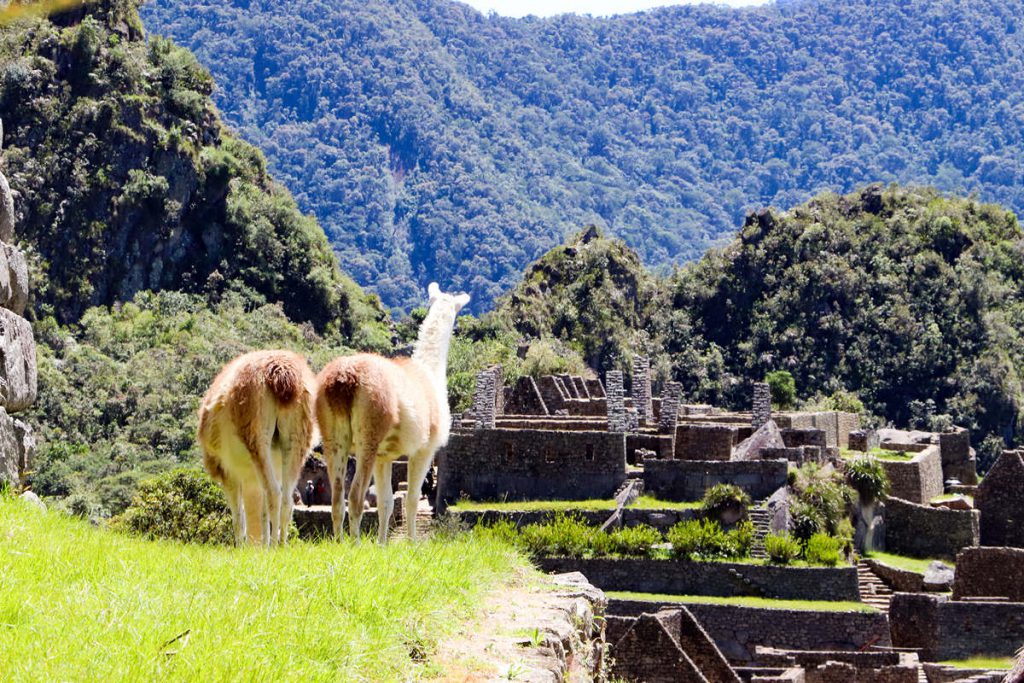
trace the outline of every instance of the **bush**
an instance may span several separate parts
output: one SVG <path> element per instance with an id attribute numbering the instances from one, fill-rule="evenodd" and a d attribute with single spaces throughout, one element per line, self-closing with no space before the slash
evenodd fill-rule
<path id="1" fill-rule="evenodd" d="M 717 484 L 706 490 L 702 502 L 702 510 L 706 516 L 717 516 L 730 509 L 734 510 L 738 509 L 742 511 L 742 516 L 746 516 L 747 510 L 752 502 L 750 496 L 738 486 L 730 484 Z"/>
<path id="2" fill-rule="evenodd" d="M 875 458 L 867 456 L 858 458 L 847 464 L 845 475 L 846 481 L 858 494 L 863 503 L 868 504 L 885 496 L 890 488 L 890 482 L 883 465 Z"/>
<path id="3" fill-rule="evenodd" d="M 673 555 L 678 559 L 727 559 L 748 556 L 753 537 L 752 525 L 747 524 L 748 529 L 738 529 L 728 532 L 723 531 L 718 521 L 703 519 L 678 523 L 669 530 L 667 538 L 673 547 Z"/>
<path id="4" fill-rule="evenodd" d="M 220 488 L 201 471 L 193 469 L 177 469 L 141 483 L 139 490 L 124 513 L 114 519 L 111 524 L 114 529 L 151 538 L 162 538 L 191 543 L 233 543 L 233 533 L 231 516 Z"/>
<path id="5" fill-rule="evenodd" d="M 755 529 L 751 522 L 744 520 L 736 525 L 734 529 L 728 532 L 733 544 L 736 557 L 748 557 L 752 548 L 755 536 Z"/>
<path id="6" fill-rule="evenodd" d="M 576 516 L 560 514 L 550 523 L 532 524 L 520 529 L 520 547 L 536 556 L 546 556 L 580 558 L 609 555 L 610 551 L 610 540 L 608 534 L 589 526 Z"/>
<path id="7" fill-rule="evenodd" d="M 823 533 L 816 533 L 809 538 L 804 549 L 804 556 L 807 562 L 814 565 L 835 566 L 840 561 L 840 549 L 842 545 L 841 540 Z"/>
<path id="8" fill-rule="evenodd" d="M 623 557 L 651 557 L 653 546 L 663 542 L 662 534 L 655 528 L 645 525 L 639 525 L 632 527 L 620 529 L 609 534 L 610 550 L 613 554 Z"/>
<path id="9" fill-rule="evenodd" d="M 800 542 L 788 533 L 774 534 L 774 533 L 766 536 L 764 541 L 766 553 L 770 563 L 775 564 L 786 565 L 799 556 L 801 551 L 801 546 Z"/>
<path id="10" fill-rule="evenodd" d="M 821 531 L 824 525 L 821 514 L 812 506 L 798 500 L 791 506 L 790 511 L 791 518 L 790 527 L 792 533 L 794 537 L 801 541 L 806 541 L 813 535 Z"/>
<path id="11" fill-rule="evenodd" d="M 770 385 L 771 398 L 773 406 L 779 409 L 790 409 L 794 407 L 797 399 L 795 381 L 791 373 L 785 370 L 770 372 L 765 376 L 765 382 Z"/>

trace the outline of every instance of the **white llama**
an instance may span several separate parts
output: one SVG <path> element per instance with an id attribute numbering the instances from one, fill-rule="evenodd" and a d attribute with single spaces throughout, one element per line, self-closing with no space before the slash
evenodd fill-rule
<path id="1" fill-rule="evenodd" d="M 430 309 L 420 328 L 413 355 L 409 358 L 388 359 L 372 354 L 359 354 L 335 359 L 322 370 L 317 379 L 316 413 L 322 436 L 332 487 L 332 518 L 335 537 L 341 538 L 342 528 L 345 470 L 350 451 L 356 455 L 356 470 L 348 495 L 350 534 L 359 537 L 365 495 L 372 475 L 376 486 L 379 524 L 379 541 L 386 544 L 389 520 L 393 511 L 392 462 L 403 455 L 408 455 L 408 490 L 405 513 L 410 538 L 415 538 L 418 501 L 424 479 L 437 449 L 447 443 L 450 427 L 450 414 L 447 399 L 447 357 L 456 314 L 471 300 L 467 294 L 451 295 L 442 293 L 435 282 L 428 287 Z"/>
<path id="2" fill-rule="evenodd" d="M 265 545 L 286 542 L 294 505 L 292 495 L 306 457 L 311 449 L 315 426 L 313 420 L 315 379 L 305 360 L 295 353 L 277 350 L 252 352 L 239 356 L 227 364 L 214 380 L 201 403 L 198 435 L 206 470 L 224 489 L 232 515 L 235 539 L 240 544 L 245 541 Z"/>

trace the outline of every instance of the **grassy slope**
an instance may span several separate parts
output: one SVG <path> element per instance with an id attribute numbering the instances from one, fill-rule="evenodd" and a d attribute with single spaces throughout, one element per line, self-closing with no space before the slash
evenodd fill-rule
<path id="1" fill-rule="evenodd" d="M 866 557 L 879 561 L 890 566 L 922 574 L 924 574 L 930 564 L 938 558 L 932 559 L 925 559 L 909 557 L 895 554 L 877 551 L 866 552 Z M 948 561 L 939 559 L 944 563 L 950 566 L 954 564 Z"/>
<path id="2" fill-rule="evenodd" d="M 615 501 L 610 499 L 590 499 L 590 500 L 524 501 L 478 502 L 463 500 L 450 507 L 455 511 L 511 511 L 515 512 L 530 511 L 562 511 L 566 512 L 581 511 L 613 511 L 616 507 Z M 662 501 L 652 496 L 645 495 L 640 497 L 628 507 L 635 509 L 696 509 L 701 507 L 701 502 L 684 502 Z"/>
<path id="3" fill-rule="evenodd" d="M 429 659 L 439 640 L 471 615 L 484 593 L 500 584 L 504 575 L 525 563 L 496 542 L 465 536 L 452 540 L 417 543 L 396 542 L 383 549 L 372 543 L 295 544 L 278 551 L 206 547 L 142 541 L 99 530 L 55 513 L 39 514 L 16 501 L 0 498 L 0 669 L 7 680 L 409 680 L 441 672 Z"/>

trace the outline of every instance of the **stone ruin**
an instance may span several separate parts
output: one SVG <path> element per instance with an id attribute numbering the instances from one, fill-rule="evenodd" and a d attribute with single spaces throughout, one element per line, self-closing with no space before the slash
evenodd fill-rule
<path id="1" fill-rule="evenodd" d="M 30 426 L 12 416 L 32 405 L 37 395 L 37 373 L 35 344 L 31 324 L 22 316 L 28 303 L 29 285 L 27 262 L 24 253 L 15 246 L 15 211 L 13 195 L 5 176 L 0 171 L 0 483 L 18 488 L 24 483 L 35 448 L 35 436 Z M 0 124 L 0 146 L 3 138 L 2 124 Z"/>
<path id="2" fill-rule="evenodd" d="M 981 513 L 980 530 L 980 541 L 983 546 L 1007 546 L 1024 548 L 1024 451 L 1003 451 L 976 490 L 975 504 Z"/>

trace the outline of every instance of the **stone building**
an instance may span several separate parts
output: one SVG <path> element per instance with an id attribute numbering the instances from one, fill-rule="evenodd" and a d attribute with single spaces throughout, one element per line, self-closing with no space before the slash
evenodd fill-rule
<path id="1" fill-rule="evenodd" d="M 978 487 L 975 499 L 976 507 L 981 511 L 980 530 L 982 546 L 1001 546 L 1024 547 L 1024 451 L 1004 451 L 995 463 Z"/>
<path id="2" fill-rule="evenodd" d="M 25 254 L 14 245 L 15 212 L 12 192 L 5 176 L 0 171 L 0 484 L 19 486 L 28 470 L 35 444 L 35 440 L 31 427 L 12 416 L 29 407 L 35 400 L 37 393 L 37 373 L 35 344 L 31 325 L 23 316 L 28 300 L 28 270 Z M 0 125 L 0 144 L 2 144 L 2 125 Z"/>

